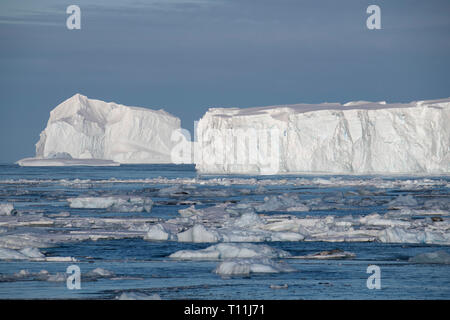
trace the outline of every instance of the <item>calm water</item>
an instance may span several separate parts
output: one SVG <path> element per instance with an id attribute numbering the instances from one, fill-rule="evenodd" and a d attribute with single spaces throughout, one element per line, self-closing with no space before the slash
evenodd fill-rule
<path id="1" fill-rule="evenodd" d="M 212 272 L 217 265 L 218 261 L 175 261 L 168 259 L 168 255 L 181 249 L 202 249 L 212 244 L 177 243 L 172 241 L 156 242 L 147 241 L 139 237 L 126 237 L 122 239 L 83 240 L 58 243 L 54 246 L 40 249 L 47 257 L 74 257 L 78 262 L 52 262 L 0 260 L 0 299 L 27 298 L 112 299 L 124 292 L 136 292 L 150 295 L 156 292 L 163 299 L 450 299 L 450 266 L 443 264 L 417 264 L 408 262 L 409 258 L 421 253 L 442 250 L 450 252 L 448 246 L 417 244 L 388 244 L 373 242 L 354 243 L 304 242 L 269 242 L 270 246 L 285 250 L 294 255 L 303 255 L 336 248 L 355 253 L 355 259 L 318 261 L 314 260 L 284 259 L 296 272 L 269 274 L 252 274 L 246 277 L 223 278 Z M 330 204 L 337 195 L 343 195 L 344 201 L 337 205 L 321 206 L 299 215 L 363 215 L 376 212 L 382 214 L 388 210 L 385 204 L 399 195 L 413 195 L 420 205 L 430 199 L 450 201 L 449 189 L 450 177 L 390 177 L 352 176 L 348 177 L 324 176 L 234 176 L 198 176 L 192 165 L 124 165 L 120 167 L 90 167 L 22 168 L 15 165 L 0 165 L 0 203 L 12 202 L 24 220 L 28 215 L 51 219 L 53 215 L 65 212 L 80 220 L 94 218 L 128 219 L 155 218 L 165 220 L 179 216 L 178 210 L 194 205 L 202 208 L 230 201 L 263 201 L 264 196 L 298 192 L 304 200 L 319 198 Z M 150 212 L 116 212 L 100 209 L 80 209 L 70 208 L 66 199 L 79 196 L 106 196 L 136 195 L 151 198 L 155 204 Z M 79 265 L 82 275 L 81 290 L 68 290 L 65 281 L 47 281 L 37 275 L 42 269 L 51 274 L 64 274 L 70 264 Z M 0 227 L 0 237 L 11 234 L 41 233 L 46 235 L 61 231 L 56 227 L 45 225 L 23 226 L 4 223 Z M 381 290 L 369 290 L 366 285 L 368 275 L 365 270 L 370 263 L 381 267 Z M 170 196 L 161 194 L 159 190 L 175 185 L 189 185 L 193 191 Z M 102 268 L 112 272 L 115 276 L 97 277 L 82 277 L 97 268 Z M 426 186 L 408 182 L 414 179 L 445 182 L 437 185 Z M 297 179 L 307 179 L 301 186 L 288 183 Z M 13 276 L 21 270 L 29 272 L 28 277 Z M 284 289 L 271 289 L 270 285 L 289 285 Z M 351 181 L 373 181 L 369 184 L 351 183 Z M 264 185 L 264 192 L 257 191 L 260 185 Z"/>

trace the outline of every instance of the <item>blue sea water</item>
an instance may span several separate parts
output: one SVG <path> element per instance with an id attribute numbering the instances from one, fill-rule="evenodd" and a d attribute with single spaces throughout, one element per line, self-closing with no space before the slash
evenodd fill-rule
<path id="1" fill-rule="evenodd" d="M 450 299 L 450 264 L 421 264 L 409 262 L 409 258 L 421 253 L 439 251 L 450 251 L 448 246 L 424 244 L 390 244 L 374 242 L 271 242 L 266 244 L 298 256 L 336 248 L 355 253 L 355 259 L 339 260 L 311 260 L 289 259 L 284 261 L 297 271 L 288 273 L 254 274 L 244 277 L 221 277 L 211 271 L 218 265 L 218 261 L 175 261 L 168 258 L 171 253 L 185 249 L 202 249 L 212 244 L 181 243 L 172 241 L 154 242 L 136 238 L 89 240 L 60 243 L 40 250 L 48 257 L 75 257 L 76 262 L 12 261 L 0 260 L 0 299 L 113 299 L 125 292 L 132 292 L 150 295 L 156 293 L 163 299 Z M 376 212 L 381 214 L 387 211 L 386 203 L 400 195 L 412 195 L 420 204 L 433 198 L 450 202 L 449 177 L 361 176 L 300 176 L 296 175 L 278 176 L 199 176 L 192 165 L 123 165 L 119 167 L 20 167 L 16 165 L 0 165 L 0 203 L 12 203 L 23 216 L 39 213 L 46 217 L 66 211 L 73 217 L 88 219 L 92 217 L 113 218 L 134 218 L 151 217 L 165 220 L 179 216 L 178 210 L 186 208 L 193 203 L 202 208 L 230 201 L 263 201 L 265 196 L 287 193 L 298 193 L 304 199 L 320 198 L 331 203 L 336 195 L 343 195 L 346 201 L 338 205 L 296 214 L 301 215 L 364 215 Z M 67 198 L 82 196 L 99 196 L 103 195 L 132 195 L 149 197 L 155 202 L 151 212 L 115 212 L 99 209 L 77 209 L 69 207 Z M 81 270 L 81 290 L 68 290 L 65 281 L 44 281 L 38 277 L 17 278 L 13 275 L 23 269 L 33 275 L 45 270 L 52 274 L 65 273 L 68 265 L 77 264 Z M 195 193 L 179 194 L 174 197 L 161 195 L 159 191 L 172 185 L 178 179 L 195 179 Z M 367 267 L 374 264 L 381 269 L 381 289 L 368 289 L 366 284 L 368 278 Z M 82 277 L 97 268 L 102 268 L 113 272 L 115 277 L 93 278 Z M 429 187 L 407 183 L 416 179 L 447 182 Z M 241 183 L 200 183 L 212 179 L 240 179 Z M 0 235 L 21 230 L 21 226 L 12 228 L 2 223 Z M 349 181 L 373 181 L 367 185 L 337 183 L 343 179 Z M 257 192 L 258 181 L 279 181 L 265 184 L 265 193 Z M 293 185 L 287 182 L 297 179 L 311 180 L 311 184 Z M 29 228 L 39 228 L 48 233 L 54 232 L 51 227 L 37 225 Z M 314 179 L 321 179 L 330 183 L 314 184 Z M 270 285 L 284 285 L 288 288 L 274 289 Z"/>

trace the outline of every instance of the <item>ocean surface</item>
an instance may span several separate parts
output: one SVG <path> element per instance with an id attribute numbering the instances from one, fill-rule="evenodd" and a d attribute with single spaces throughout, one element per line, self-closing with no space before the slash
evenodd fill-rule
<path id="1" fill-rule="evenodd" d="M 347 259 L 278 259 L 293 270 L 286 272 L 223 276 L 213 272 L 221 261 L 175 260 L 168 256 L 180 250 L 196 250 L 210 247 L 212 243 L 199 243 L 144 240 L 145 226 L 180 217 L 179 210 L 192 206 L 202 209 L 220 204 L 263 203 L 266 197 L 293 193 L 310 206 L 308 211 L 273 212 L 265 210 L 264 216 L 286 214 L 298 216 L 342 217 L 356 215 L 385 214 L 391 209 L 388 204 L 402 196 L 411 196 L 413 204 L 405 204 L 422 210 L 425 215 L 435 202 L 440 206 L 441 219 L 446 220 L 450 201 L 450 176 L 417 177 L 395 176 L 318 176 L 311 175 L 265 176 L 199 176 L 192 165 L 123 165 L 119 167 L 20 167 L 16 165 L 0 165 L 0 203 L 12 203 L 16 211 L 13 216 L 0 216 L 0 247 L 18 251 L 23 247 L 38 248 L 45 257 L 70 257 L 74 261 L 35 259 L 0 259 L 0 299 L 115 299 L 126 294 L 143 297 L 157 295 L 162 299 L 450 299 L 450 263 L 418 263 L 410 259 L 418 255 L 437 251 L 450 253 L 449 245 L 422 243 L 384 243 L 377 241 L 352 242 L 308 241 L 272 241 L 255 243 L 286 251 L 294 257 L 335 249 L 353 253 L 354 257 Z M 69 205 L 68 198 L 106 196 L 118 198 L 128 196 L 149 198 L 154 202 L 151 211 L 134 212 L 104 208 L 74 208 Z M 81 289 L 68 289 L 66 269 L 71 265 L 77 265 L 81 272 Z M 369 289 L 367 285 L 369 264 L 380 267 L 380 289 Z M 431 219 L 420 214 L 407 219 Z M 56 239 L 51 245 L 47 245 L 51 239 Z"/>

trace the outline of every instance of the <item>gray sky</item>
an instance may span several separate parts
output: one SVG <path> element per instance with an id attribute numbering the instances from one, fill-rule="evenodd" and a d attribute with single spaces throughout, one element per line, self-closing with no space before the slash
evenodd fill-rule
<path id="1" fill-rule="evenodd" d="M 399 0 L 393 1 L 333 0 L 122 0 L 87 1 L 83 0 L 1 0 L 0 8 L 0 162 L 12 162 L 24 157 L 34 155 L 34 146 L 46 124 L 51 109 L 75 93 L 82 93 L 88 97 L 130 105 L 164 109 L 181 118 L 183 127 L 192 130 L 194 120 L 199 119 L 209 106 L 244 107 L 293 103 L 346 102 L 352 100 L 385 100 L 389 102 L 406 102 L 414 100 L 450 97 L 450 2 L 446 0 Z M 81 30 L 67 30 L 66 25 L 66 8 L 72 4 L 80 5 L 82 15 Z M 367 30 L 366 25 L 366 8 L 371 4 L 380 5 L 382 30 Z"/>

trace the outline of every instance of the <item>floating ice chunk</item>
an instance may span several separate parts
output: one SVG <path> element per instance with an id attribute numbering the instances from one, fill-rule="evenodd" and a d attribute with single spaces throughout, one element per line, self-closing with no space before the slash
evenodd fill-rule
<path id="1" fill-rule="evenodd" d="M 152 208 L 153 202 L 150 198 L 132 197 L 78 197 L 76 198 L 68 198 L 67 200 L 69 203 L 71 208 L 106 209 L 111 211 L 132 212 L 144 212 L 142 211 L 150 212 Z"/>
<path id="2" fill-rule="evenodd" d="M 25 167 L 39 167 L 56 166 L 60 167 L 61 166 L 120 166 L 120 163 L 111 160 L 95 159 L 62 159 L 54 158 L 50 159 L 42 158 L 25 158 L 17 161 L 16 164 Z"/>
<path id="3" fill-rule="evenodd" d="M 15 250 L 11 249 L 4 248 L 0 248 L 0 260 L 25 260 L 29 259 L 29 257 Z"/>
<path id="4" fill-rule="evenodd" d="M 400 195 L 395 199 L 388 203 L 388 207 L 391 208 L 395 208 L 408 207 L 417 206 L 418 204 L 416 199 L 411 195 Z"/>
<path id="5" fill-rule="evenodd" d="M 39 258 L 41 259 L 46 257 L 38 250 L 40 249 L 28 247 L 23 249 L 19 252 L 26 256 L 30 258 Z"/>
<path id="6" fill-rule="evenodd" d="M 418 243 L 437 244 L 450 245 L 450 233 L 445 230 L 431 230 L 423 229 L 425 230 L 415 229 L 407 229 L 399 227 L 392 227 L 380 231 L 378 237 L 379 241 L 387 243 Z"/>
<path id="7" fill-rule="evenodd" d="M 214 271 L 215 273 L 223 276 L 236 275 L 248 275 L 252 273 L 269 273 L 292 272 L 296 270 L 291 267 L 282 263 L 275 262 L 269 259 L 237 259 L 235 260 L 225 261 L 219 264 Z"/>
<path id="8" fill-rule="evenodd" d="M 324 251 L 308 255 L 300 256 L 293 256 L 290 258 L 303 259 L 317 259 L 321 260 L 328 259 L 343 259 L 354 258 L 356 255 L 353 253 L 344 251 L 340 249 L 332 249 L 334 250 Z"/>
<path id="9" fill-rule="evenodd" d="M 76 262 L 77 260 L 75 258 L 71 257 L 45 257 L 45 260 L 49 262 Z"/>
<path id="10" fill-rule="evenodd" d="M 305 237 L 302 234 L 293 232 L 273 232 L 271 237 L 271 241 L 300 241 L 304 240 Z"/>
<path id="11" fill-rule="evenodd" d="M 178 185 L 173 185 L 159 190 L 158 193 L 159 195 L 164 197 L 164 196 L 168 197 L 169 196 L 184 196 L 188 194 L 182 187 L 183 186 L 176 184 Z"/>
<path id="12" fill-rule="evenodd" d="M 361 224 L 371 226 L 388 226 L 392 227 L 396 226 L 403 227 L 408 227 L 412 224 L 408 221 L 405 221 L 393 219 L 390 219 L 382 217 L 378 214 L 372 214 L 360 218 L 360 220 Z"/>
<path id="13" fill-rule="evenodd" d="M 64 273 L 57 273 L 55 274 L 49 274 L 46 280 L 46 281 L 53 282 L 65 282 L 67 280 L 68 274 Z"/>
<path id="14" fill-rule="evenodd" d="M 425 263 L 436 264 L 450 264 L 450 254 L 444 251 L 438 251 L 434 252 L 430 252 L 419 254 L 416 256 L 409 258 L 409 262 L 416 263 L 422 263 L 427 264 Z"/>
<path id="15" fill-rule="evenodd" d="M 161 224 L 155 224 L 157 225 L 152 225 L 145 236 L 144 237 L 145 240 L 149 240 L 164 241 L 169 239 L 169 234 Z"/>
<path id="16" fill-rule="evenodd" d="M 446 121 L 450 116 L 450 98 L 445 99 L 405 103 L 387 103 L 361 102 L 342 104 L 338 103 L 304 104 L 247 108 L 211 108 L 203 116 L 198 123 L 196 130 L 199 145 L 196 157 L 196 167 L 199 172 L 212 174 L 281 173 L 285 172 L 367 173 L 450 173 L 450 166 L 448 145 L 450 145 L 450 129 Z"/>
<path id="17" fill-rule="evenodd" d="M 288 252 L 270 247 L 266 245 L 258 245 L 246 243 L 222 243 L 200 250 L 184 250 L 178 251 L 168 256 L 173 259 L 188 260 L 212 260 L 236 258 L 263 258 L 261 257 L 270 258 L 281 258 L 290 256 Z"/>
<path id="18" fill-rule="evenodd" d="M 288 288 L 288 284 L 279 285 L 271 284 L 269 287 L 272 289 L 278 290 L 279 289 L 286 289 Z"/>
<path id="19" fill-rule="evenodd" d="M 187 208 L 178 210 L 179 214 L 183 217 L 191 217 L 197 214 L 199 214 L 199 211 L 195 209 L 195 206 L 193 205 Z"/>
<path id="20" fill-rule="evenodd" d="M 243 229 L 237 228 L 224 228 L 219 230 L 220 236 L 223 242 L 260 242 L 271 241 L 272 233 L 262 230 L 251 230 L 247 228 Z"/>
<path id="21" fill-rule="evenodd" d="M 161 298 L 158 294 L 148 295 L 143 293 L 137 292 L 123 292 L 121 295 L 116 297 L 116 299 L 121 300 L 161 300 Z"/>
<path id="22" fill-rule="evenodd" d="M 114 276 L 114 272 L 101 268 L 95 268 L 95 269 L 91 271 L 86 274 L 88 276 L 100 277 L 104 278 L 106 277 L 110 277 Z"/>
<path id="23" fill-rule="evenodd" d="M 256 227 L 264 223 L 263 222 L 262 220 L 257 214 L 253 213 L 244 213 L 244 214 L 235 220 L 234 219 L 233 226 L 243 228 L 248 227 Z"/>
<path id="24" fill-rule="evenodd" d="M 17 213 L 17 211 L 15 210 L 13 205 L 9 203 L 0 203 L 0 216 L 7 216 L 16 215 Z"/>
<path id="25" fill-rule="evenodd" d="M 217 232 L 213 230 L 207 230 L 203 225 L 197 224 L 191 228 L 183 232 L 177 234 L 177 238 L 179 242 L 192 242 L 196 243 L 209 242 L 216 242 L 219 240 L 219 236 Z"/>
<path id="26" fill-rule="evenodd" d="M 277 211 L 309 211 L 309 207 L 301 203 L 298 195 L 294 194 L 283 194 L 285 195 L 273 196 L 269 196 L 264 198 L 264 203 L 259 205 L 255 206 L 255 208 L 258 212 Z"/>

